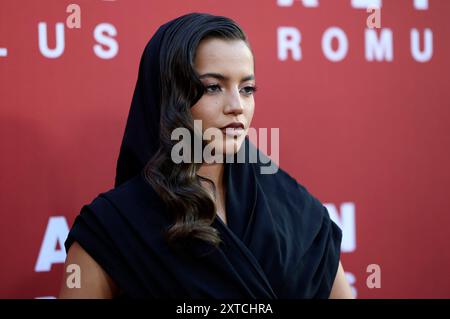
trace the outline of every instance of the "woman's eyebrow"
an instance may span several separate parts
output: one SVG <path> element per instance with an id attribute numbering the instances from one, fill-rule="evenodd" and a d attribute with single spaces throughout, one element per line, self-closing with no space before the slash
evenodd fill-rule
<path id="1" fill-rule="evenodd" d="M 199 79 L 207 78 L 208 77 L 212 77 L 221 80 L 226 81 L 230 79 L 226 76 L 222 74 L 218 73 L 206 73 L 199 76 Z M 241 80 L 241 82 L 252 80 L 254 79 L 254 74 L 243 77 Z"/>

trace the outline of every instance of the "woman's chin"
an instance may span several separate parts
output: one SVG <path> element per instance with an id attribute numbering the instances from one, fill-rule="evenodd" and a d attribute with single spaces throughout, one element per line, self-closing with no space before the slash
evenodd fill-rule
<path id="1" fill-rule="evenodd" d="M 221 163 L 227 162 L 227 157 L 233 156 L 239 151 L 242 146 L 245 139 L 245 135 L 233 138 L 227 137 L 222 140 L 209 143 L 203 154 L 205 161 L 209 163 L 214 162 L 223 162 Z M 210 150 L 212 153 L 210 154 Z"/>
<path id="2" fill-rule="evenodd" d="M 218 152 L 224 155 L 224 156 L 229 155 L 233 155 L 237 153 L 242 146 L 245 136 L 241 136 L 243 137 L 231 138 L 226 138 L 223 146 L 220 150 L 218 147 Z"/>

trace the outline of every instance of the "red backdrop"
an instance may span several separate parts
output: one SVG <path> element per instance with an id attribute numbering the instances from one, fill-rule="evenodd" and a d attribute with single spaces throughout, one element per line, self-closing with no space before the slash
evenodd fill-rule
<path id="1" fill-rule="evenodd" d="M 449 22 L 450 0 L 367 1 L 363 0 L 278 0 L 109 1 L 76 1 L 80 8 L 81 28 L 70 28 L 66 22 L 68 1 L 24 1 L 2 0 L 0 4 L 0 180 L 0 246 L 1 252 L 0 297 L 34 298 L 57 295 L 63 270 L 64 252 L 62 245 L 68 230 L 83 204 L 88 203 L 99 193 L 113 187 L 115 165 L 137 75 L 139 59 L 145 45 L 159 25 L 177 16 L 194 11 L 225 15 L 239 22 L 248 34 L 255 54 L 257 83 L 255 128 L 280 128 L 280 165 L 323 202 L 344 231 L 342 262 L 358 298 L 450 297 L 448 233 L 450 197 L 450 151 Z M 368 30 L 366 20 L 370 14 L 363 7 L 370 2 L 381 4 L 381 29 Z M 380 266 L 381 288 L 369 288 L 366 282 L 371 264 Z"/>

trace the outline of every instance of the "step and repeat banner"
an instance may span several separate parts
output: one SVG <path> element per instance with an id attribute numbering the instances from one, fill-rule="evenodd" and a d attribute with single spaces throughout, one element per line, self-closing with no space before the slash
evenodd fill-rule
<path id="1" fill-rule="evenodd" d="M 57 298 L 64 269 L 65 252 L 63 245 L 69 229 L 82 206 L 113 186 L 116 162 L 136 80 L 140 57 L 147 42 L 160 25 L 187 12 L 203 12 L 228 16 L 237 21 L 247 33 L 255 55 L 257 91 L 253 128 L 279 128 L 279 164 L 320 200 L 343 231 L 342 258 L 347 277 L 357 298 L 450 298 L 450 252 L 449 248 L 450 200 L 450 43 L 449 0 L 191 0 L 128 0 L 28 1 L 0 0 L 0 250 L 2 255 L 0 267 L 0 298 Z"/>

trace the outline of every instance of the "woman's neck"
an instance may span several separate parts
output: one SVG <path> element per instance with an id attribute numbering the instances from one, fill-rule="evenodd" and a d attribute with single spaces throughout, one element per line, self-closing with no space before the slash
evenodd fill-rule
<path id="1" fill-rule="evenodd" d="M 223 184 L 223 180 L 224 166 L 223 164 L 213 163 L 215 164 L 203 164 L 198 171 L 198 175 L 206 178 L 210 180 L 214 183 L 215 189 L 210 191 L 210 186 L 206 183 L 202 182 L 203 186 L 206 189 L 211 192 L 212 191 L 211 198 L 215 201 L 216 209 L 216 213 L 223 222 L 225 224 L 227 224 L 226 206 L 225 197 L 225 188 Z"/>
<path id="2" fill-rule="evenodd" d="M 217 188 L 221 188 L 223 184 L 223 179 L 224 165 L 221 163 L 214 163 L 212 164 L 203 164 L 199 169 L 197 173 L 197 174 L 201 176 L 209 179 L 214 182 L 215 187 Z"/>

